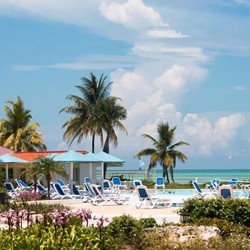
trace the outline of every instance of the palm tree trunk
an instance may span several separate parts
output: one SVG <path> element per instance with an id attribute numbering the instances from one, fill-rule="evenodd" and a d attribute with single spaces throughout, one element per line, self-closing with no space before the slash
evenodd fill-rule
<path id="1" fill-rule="evenodd" d="M 174 174 L 173 165 L 171 165 L 170 168 L 170 174 L 172 182 L 175 183 L 174 178 Z"/>
<path id="2" fill-rule="evenodd" d="M 107 135 L 103 149 L 103 153 L 104 152 L 109 154 L 109 134 L 107 134 Z M 108 167 L 106 162 L 105 164 L 104 162 L 104 178 L 106 178 L 107 167 Z"/>
<path id="3" fill-rule="evenodd" d="M 164 181 L 167 176 L 167 181 L 169 184 L 169 180 L 168 169 L 165 165 L 161 166 L 163 167 L 163 175 Z"/>
<path id="4" fill-rule="evenodd" d="M 38 180 L 36 174 L 34 177 L 34 189 L 35 195 L 36 197 L 37 185 Z"/>
<path id="5" fill-rule="evenodd" d="M 165 166 L 164 165 L 165 175 L 167 178 L 167 182 L 169 183 L 170 182 L 169 179 L 168 168 L 169 167 Z"/>
<path id="6" fill-rule="evenodd" d="M 95 151 L 95 133 L 93 133 L 92 138 L 92 153 L 96 152 Z"/>

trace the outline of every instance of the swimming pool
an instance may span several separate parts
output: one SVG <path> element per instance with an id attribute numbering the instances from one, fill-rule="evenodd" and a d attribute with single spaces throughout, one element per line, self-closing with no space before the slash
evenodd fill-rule
<path id="1" fill-rule="evenodd" d="M 185 200 L 191 198 L 196 194 L 196 190 L 194 189 L 156 189 L 158 190 L 153 189 L 149 189 L 152 198 L 159 198 L 170 199 L 172 202 L 172 207 L 182 207 Z M 250 192 L 247 192 L 243 190 L 233 190 L 235 197 L 240 197 L 249 198 L 250 196 Z M 137 196 L 135 192 L 133 192 L 123 190 L 121 194 L 125 195 L 129 197 L 134 197 L 136 200 Z M 209 190 L 203 188 L 202 192 L 206 192 L 205 193 L 209 192 Z M 211 194 L 213 194 L 213 191 L 211 191 Z"/>

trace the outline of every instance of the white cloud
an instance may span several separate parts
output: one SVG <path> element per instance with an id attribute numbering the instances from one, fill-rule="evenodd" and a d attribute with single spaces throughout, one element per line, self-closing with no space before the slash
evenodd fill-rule
<path id="1" fill-rule="evenodd" d="M 158 38 L 180 38 L 189 37 L 180 33 L 182 32 L 177 32 L 173 30 L 167 29 L 152 29 L 147 32 L 147 34 L 149 37 Z"/>
<path id="2" fill-rule="evenodd" d="M 201 80 L 205 77 L 207 73 L 206 70 L 194 65 L 186 66 L 174 64 L 171 68 L 167 70 L 159 77 L 155 80 L 155 85 L 159 88 L 165 91 L 170 91 L 170 93 L 175 92 L 182 91 L 182 90 L 189 80 L 196 80 L 200 81 Z"/>
<path id="3" fill-rule="evenodd" d="M 250 7 L 250 0 L 234 0 L 236 3 L 248 6 Z"/>
<path id="4" fill-rule="evenodd" d="M 244 91 L 248 89 L 246 87 L 241 85 L 238 85 L 233 88 L 233 89 L 237 91 Z"/>
<path id="5" fill-rule="evenodd" d="M 100 9 L 103 15 L 109 20 L 113 22 L 121 24 L 129 28 L 137 30 L 143 28 L 150 26 L 166 26 L 166 24 L 162 21 L 161 17 L 158 12 L 157 12 L 151 7 L 145 5 L 142 0 L 128 0 L 121 3 L 114 1 L 107 0 L 102 2 Z"/>
<path id="6" fill-rule="evenodd" d="M 192 146 L 192 155 L 210 156 L 212 153 L 216 153 L 216 151 L 225 149 L 233 140 L 237 139 L 237 134 L 242 127 L 244 126 L 246 121 L 244 116 L 240 113 L 236 113 L 226 116 L 220 117 L 214 124 L 205 117 L 201 117 L 197 114 L 188 114 L 184 117 L 183 122 L 183 136 L 189 141 Z"/>
<path id="7" fill-rule="evenodd" d="M 155 43 L 149 42 L 139 42 L 141 43 L 136 43 L 132 49 L 133 53 L 136 55 L 146 57 L 146 56 L 151 57 L 158 57 L 163 58 L 167 55 L 171 54 L 176 57 L 181 57 L 185 59 L 191 59 L 202 62 L 206 62 L 208 59 L 206 55 L 204 54 L 202 49 L 197 47 L 191 47 L 171 46 L 161 43 L 153 42 Z"/>
<path id="8" fill-rule="evenodd" d="M 37 1 L 31 0 L 0 0 L 0 10 L 3 14 L 18 15 L 20 16 L 22 14 L 31 16 L 37 16 L 52 20 L 73 24 L 84 26 L 89 26 L 90 19 L 94 12 L 98 13 L 98 4 L 100 0 L 90 0 L 92 1 L 84 0 L 76 0 L 72 1 L 64 0 L 35 0 Z M 95 20 L 97 17 L 95 15 Z"/>

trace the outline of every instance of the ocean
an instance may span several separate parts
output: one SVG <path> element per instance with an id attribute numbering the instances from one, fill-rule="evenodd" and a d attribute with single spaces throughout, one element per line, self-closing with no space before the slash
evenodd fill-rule
<path id="1" fill-rule="evenodd" d="M 213 178 L 218 178 L 222 181 L 228 181 L 234 178 L 238 178 L 242 182 L 246 181 L 250 181 L 250 169 L 189 169 L 191 170 L 183 169 L 174 169 L 174 179 L 176 183 L 182 183 L 180 184 L 188 183 L 197 179 L 198 183 L 206 183 L 210 182 Z M 108 170 L 106 175 L 106 179 L 117 174 L 118 176 L 123 175 L 123 177 L 131 180 L 136 179 L 145 179 L 144 171 L 139 171 L 134 169 L 132 170 Z M 158 176 L 162 176 L 162 169 L 157 169 L 156 171 L 152 170 L 149 176 L 149 180 L 154 180 Z"/>

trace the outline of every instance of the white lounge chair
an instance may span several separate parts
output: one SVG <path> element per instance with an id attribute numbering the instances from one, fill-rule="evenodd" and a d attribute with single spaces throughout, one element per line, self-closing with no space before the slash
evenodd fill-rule
<path id="1" fill-rule="evenodd" d="M 233 186 L 231 187 L 233 188 L 238 186 L 238 182 L 239 182 L 238 178 L 232 178 L 227 185 Z"/>
<path id="2" fill-rule="evenodd" d="M 213 189 L 211 190 L 210 190 L 207 192 L 202 191 L 199 185 L 196 181 L 193 181 L 192 183 L 196 191 L 196 194 L 193 196 L 197 196 L 197 195 L 201 197 L 209 196 L 214 195 L 218 195 L 218 193 L 214 191 L 218 191 Z"/>
<path id="3" fill-rule="evenodd" d="M 123 188 L 127 189 L 127 185 L 123 184 L 122 183 L 119 177 L 113 177 L 112 179 L 113 187 L 116 188 L 120 189 Z"/>
<path id="4" fill-rule="evenodd" d="M 4 186 L 7 190 L 9 195 L 13 198 L 15 198 L 19 196 L 19 191 L 16 189 L 14 187 L 12 183 L 13 182 L 11 182 L 7 181 L 9 182 L 4 182 Z"/>
<path id="5" fill-rule="evenodd" d="M 81 190 L 81 192 L 73 183 L 72 188 L 73 195 L 76 197 L 74 198 L 77 198 L 82 199 L 84 203 L 85 202 L 86 202 L 90 200 L 87 192 Z"/>
<path id="6" fill-rule="evenodd" d="M 137 186 L 142 186 L 143 185 L 141 180 L 133 180 L 133 184 L 134 188 Z"/>
<path id="7" fill-rule="evenodd" d="M 91 187 L 94 193 L 93 197 L 91 199 L 91 204 L 96 205 L 103 205 L 108 203 L 110 204 L 114 203 L 118 205 L 122 205 L 127 200 L 126 198 L 121 196 L 118 194 L 113 193 L 107 194 L 102 194 L 99 189 L 97 185 L 93 184 L 91 184 Z"/>
<path id="8" fill-rule="evenodd" d="M 221 182 L 219 178 L 217 178 L 212 180 L 211 179 L 210 183 L 205 186 L 207 188 L 214 189 L 212 190 L 217 190 L 219 185 L 220 185 L 220 181 Z"/>
<path id="9" fill-rule="evenodd" d="M 158 197 L 152 198 L 146 186 L 142 185 L 143 186 L 137 186 L 136 189 L 137 194 L 139 199 L 139 201 L 135 204 L 136 208 L 144 207 L 149 208 L 169 207 L 171 207 L 172 203 L 170 199 L 166 199 Z"/>
<path id="10" fill-rule="evenodd" d="M 59 183 L 53 183 L 51 184 L 56 194 L 53 198 L 54 199 L 60 198 L 61 199 L 76 199 L 77 197 L 78 196 L 67 193 L 64 191 Z"/>
<path id="11" fill-rule="evenodd" d="M 22 190 L 29 190 L 32 188 L 25 183 L 25 182 L 20 179 L 15 179 L 16 182 L 19 189 Z"/>

